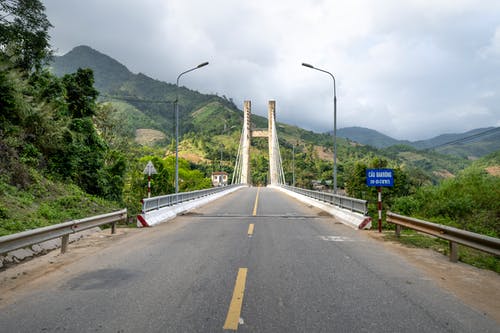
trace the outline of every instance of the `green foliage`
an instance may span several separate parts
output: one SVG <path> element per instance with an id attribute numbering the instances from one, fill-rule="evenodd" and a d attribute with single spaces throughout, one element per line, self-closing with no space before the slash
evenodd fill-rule
<path id="1" fill-rule="evenodd" d="M 0 233 L 8 233 L 59 222 L 65 218 L 103 210 L 82 209 L 82 202 L 88 201 L 92 206 L 109 208 L 114 205 L 88 195 L 95 195 L 117 203 L 121 201 L 127 164 L 125 155 L 116 149 L 111 149 L 98 133 L 92 117 L 96 112 L 97 91 L 93 87 L 92 70 L 79 70 L 60 79 L 41 69 L 27 76 L 22 69 L 15 69 L 15 64 L 0 55 L 0 105 L 2 109 L 0 116 L 0 190 L 0 199 L 3 204 L 0 210 Z M 59 189 L 59 182 L 64 183 L 69 191 Z M 51 193 L 46 185 L 56 189 L 60 193 Z M 74 202 L 67 202 L 70 198 L 74 198 Z M 73 197 L 67 195 L 75 192 Z"/>
<path id="2" fill-rule="evenodd" d="M 158 173 L 151 176 L 151 197 L 170 194 L 175 192 L 175 156 L 169 156 L 165 158 L 160 157 L 157 151 L 154 155 L 145 155 L 137 158 L 130 162 L 128 173 L 124 188 L 125 198 L 125 202 L 131 214 L 136 214 L 140 212 L 140 201 L 147 196 L 147 192 L 148 176 L 142 173 L 145 167 L 150 160 Z M 198 166 L 191 164 L 186 160 L 179 158 L 179 191 L 183 192 L 209 188 L 212 186 L 210 179 L 205 176 L 205 173 L 198 169 Z M 147 152 L 143 149 L 142 153 Z"/>
<path id="3" fill-rule="evenodd" d="M 482 169 L 471 167 L 462 172 L 456 177 L 442 181 L 438 186 L 425 186 L 417 189 L 416 193 L 410 196 L 398 198 L 394 203 L 392 209 L 404 215 L 414 216 L 463 229 L 496 237 L 500 236 L 500 178 L 489 175 Z"/>
<path id="4" fill-rule="evenodd" d="M 46 7 L 38 0 L 23 1 L 3 0 L 0 3 L 0 52 L 10 58 L 15 66 L 29 73 L 32 69 L 39 70 L 47 58 L 51 53 L 49 46 L 49 39 L 48 30 L 51 26 L 44 11 Z"/>
<path id="5" fill-rule="evenodd" d="M 86 194 L 79 188 L 73 185 L 49 181 L 38 175 L 33 175 L 37 183 L 24 190 L 1 182 L 0 197 L 2 204 L 0 208 L 0 236 L 75 219 L 82 218 L 116 210 L 120 208 L 117 204 Z M 43 188 L 43 192 L 37 188 Z"/>
<path id="6" fill-rule="evenodd" d="M 92 69 L 83 69 L 79 68 L 76 73 L 65 75 L 62 79 L 66 92 L 65 100 L 66 99 L 71 117 L 77 118 L 92 117 L 95 113 L 96 105 L 96 101 L 98 94 L 97 90 L 93 87 L 94 81 Z"/>

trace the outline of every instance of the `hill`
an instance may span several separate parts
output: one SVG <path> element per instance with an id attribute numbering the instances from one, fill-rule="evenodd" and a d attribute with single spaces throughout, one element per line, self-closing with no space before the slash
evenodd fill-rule
<path id="1" fill-rule="evenodd" d="M 374 130 L 361 127 L 349 127 L 338 129 L 336 135 L 362 144 L 369 145 L 378 148 L 386 148 L 395 145 L 406 145 L 421 150 L 433 150 L 442 154 L 458 156 L 464 158 L 475 159 L 493 152 L 500 150 L 500 127 L 492 127 L 476 129 L 462 133 L 443 134 L 430 139 L 416 141 L 398 140 Z"/>
<path id="2" fill-rule="evenodd" d="M 206 165 L 207 172 L 220 168 L 232 173 L 232 165 L 236 158 L 243 117 L 243 113 L 229 97 L 204 94 L 182 87 L 152 79 L 145 75 L 131 73 L 126 67 L 110 57 L 86 46 L 79 46 L 63 56 L 55 58 L 52 67 L 53 71 L 60 75 L 73 71 L 81 67 L 90 67 L 94 72 L 96 85 L 100 92 L 100 101 L 109 103 L 114 110 L 114 121 L 120 124 L 121 131 L 137 142 L 155 142 L 166 147 L 167 155 L 172 154 L 172 146 L 168 146 L 166 142 L 172 142 L 174 126 L 174 110 L 172 102 L 179 96 L 181 142 L 180 147 L 180 155 L 197 163 L 202 160 Z M 367 128 L 353 127 L 338 130 L 338 149 L 339 173 L 341 177 L 343 165 L 347 166 L 361 160 L 368 161 L 377 157 L 388 159 L 391 165 L 402 166 L 410 170 L 420 170 L 425 174 L 425 178 L 434 182 L 453 175 L 469 164 L 463 157 L 448 156 L 431 151 L 419 150 L 413 147 L 411 142 L 397 140 Z M 303 186 L 309 186 L 311 179 L 329 179 L 331 175 L 331 161 L 333 157 L 333 145 L 331 136 L 327 133 L 321 134 L 278 122 L 278 129 L 283 161 L 287 180 L 292 178 L 292 150 L 296 153 L 296 160 L 309 160 L 307 165 L 298 163 L 297 170 Z M 267 175 L 267 144 L 265 139 L 256 139 L 253 144 L 252 166 L 254 182 L 265 182 Z M 151 140 L 147 138 L 135 138 L 138 133 L 159 133 L 154 131 L 164 132 L 165 140 Z M 252 126 L 256 128 L 267 128 L 267 118 L 252 114 Z M 373 145 L 363 147 L 354 142 Z"/>
<path id="3" fill-rule="evenodd" d="M 114 59 L 87 46 L 78 46 L 63 56 L 55 56 L 52 63 L 52 70 L 55 75 L 62 77 L 63 75 L 76 72 L 78 68 L 91 68 L 96 73 L 106 73 L 106 75 L 94 75 L 95 82 L 94 86 L 102 93 L 106 93 L 121 86 L 125 82 L 131 79 L 133 75 L 126 67 Z"/>
<path id="4" fill-rule="evenodd" d="M 164 132 L 167 137 L 172 137 L 174 125 L 174 109 L 173 102 L 178 96 L 181 133 L 193 132 L 214 135 L 223 133 L 240 132 L 242 124 L 243 113 L 231 100 L 224 96 L 202 94 L 183 87 L 177 89 L 176 85 L 156 80 L 140 73 L 136 74 L 130 72 L 126 67 L 114 59 L 87 46 L 79 46 L 62 56 L 56 56 L 51 64 L 51 70 L 58 76 L 74 72 L 79 68 L 89 68 L 93 70 L 95 79 L 95 86 L 100 92 L 100 101 L 112 103 L 122 118 L 122 125 L 127 126 L 127 133 L 136 133 L 136 129 L 150 128 Z M 319 143 L 329 141 L 328 135 L 316 133 L 288 125 L 282 128 L 290 135 L 298 139 L 308 139 Z M 252 126 L 258 128 L 267 127 L 267 119 L 252 113 Z"/>
<path id="5" fill-rule="evenodd" d="M 393 145 L 404 144 L 410 143 L 407 141 L 402 141 L 398 140 L 374 130 L 366 128 L 360 127 L 348 127 L 344 128 L 337 129 L 337 136 L 341 137 L 357 142 L 364 144 L 368 144 L 374 147 L 379 148 L 385 148 Z"/>

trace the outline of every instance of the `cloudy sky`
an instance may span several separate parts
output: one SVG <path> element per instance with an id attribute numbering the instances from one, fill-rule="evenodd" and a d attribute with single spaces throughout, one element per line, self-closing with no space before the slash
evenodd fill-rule
<path id="1" fill-rule="evenodd" d="M 457 133 L 480 127 L 500 126 L 500 0 L 264 0 L 241 1 L 231 0 L 63 0 L 43 0 L 47 10 L 47 15 L 54 27 L 51 31 L 51 44 L 58 54 L 64 54 L 79 45 L 88 45 L 120 61 L 135 73 L 140 72 L 159 80 L 175 83 L 178 73 L 209 60 L 210 65 L 182 77 L 181 84 L 204 93 L 215 93 L 232 98 L 242 109 L 244 100 L 251 100 L 253 113 L 267 116 L 267 100 L 276 99 L 278 121 L 320 132 L 333 130 L 333 84 L 331 76 L 300 65 L 305 62 L 333 73 L 336 79 L 338 104 L 337 128 L 352 126 L 368 127 L 399 139 L 425 139 L 444 133 Z"/>

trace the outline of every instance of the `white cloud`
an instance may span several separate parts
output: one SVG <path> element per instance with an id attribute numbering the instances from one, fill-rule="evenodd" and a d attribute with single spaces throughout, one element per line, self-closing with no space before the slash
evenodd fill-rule
<path id="1" fill-rule="evenodd" d="M 488 45 L 480 49 L 479 52 L 480 57 L 485 60 L 488 59 L 492 59 L 498 61 L 496 62 L 500 62 L 500 26 L 498 26 L 495 31 Z"/>
<path id="2" fill-rule="evenodd" d="M 330 130 L 333 126 L 332 81 L 327 75 L 301 66 L 304 61 L 333 72 L 337 80 L 338 110 L 338 126 L 366 126 L 400 138 L 418 139 L 446 132 L 462 131 L 499 123 L 500 95 L 485 93 L 500 91 L 500 73 L 498 63 L 500 56 L 500 2 L 493 0 L 434 0 L 382 1 L 360 0 L 291 0 L 284 2 L 261 0 L 238 2 L 227 0 L 185 0 L 105 1 L 47 0 L 48 15 L 54 26 L 53 45 L 64 52 L 79 44 L 87 44 L 119 60 L 135 72 L 139 71 L 158 79 L 174 83 L 178 73 L 203 61 L 210 61 L 210 66 L 182 78 L 182 84 L 197 90 L 231 97 L 241 105 L 245 99 L 252 99 L 254 113 L 267 115 L 267 99 L 277 99 L 277 120 L 319 131 Z M 468 106 L 461 117 L 449 117 L 464 104 Z"/>

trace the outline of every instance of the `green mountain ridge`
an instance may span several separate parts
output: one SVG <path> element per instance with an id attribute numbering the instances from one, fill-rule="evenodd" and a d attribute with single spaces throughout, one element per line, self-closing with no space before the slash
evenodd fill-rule
<path id="1" fill-rule="evenodd" d="M 211 161 L 212 165 L 226 165 L 227 171 L 232 172 L 231 165 L 236 157 L 243 117 L 243 113 L 231 100 L 224 96 L 202 94 L 184 87 L 180 87 L 153 79 L 143 74 L 133 74 L 126 67 L 110 57 L 85 46 L 79 46 L 63 56 L 55 58 L 52 67 L 55 73 L 62 74 L 74 71 L 80 67 L 88 67 L 92 69 L 101 95 L 100 100 L 109 102 L 117 110 L 116 114 L 117 120 L 131 137 L 138 128 L 149 128 L 164 132 L 168 143 L 172 141 L 174 126 L 174 111 L 173 102 L 178 96 L 181 138 L 186 142 L 180 149 L 187 149 L 192 153 L 196 151 L 203 159 Z M 396 140 L 373 130 L 358 127 L 338 130 L 338 156 L 339 164 L 348 166 L 362 160 L 366 161 L 378 157 L 388 159 L 391 165 L 399 165 L 411 170 L 418 170 L 434 181 L 453 175 L 470 164 L 465 158 L 470 155 L 447 156 L 434 151 L 417 150 L 409 141 Z M 333 155 L 333 140 L 328 133 L 316 133 L 282 123 L 277 123 L 284 167 L 287 179 L 291 179 L 292 146 L 296 153 L 309 154 L 314 158 L 324 160 L 319 173 L 307 176 L 313 179 L 328 179 L 332 172 L 327 170 Z M 253 160 L 255 176 L 263 182 L 267 176 L 266 140 L 256 139 L 253 144 L 256 155 Z M 252 127 L 263 128 L 267 127 L 267 118 L 252 114 Z M 443 140 L 456 138 L 444 136 Z M 488 147 L 483 153 L 491 151 Z M 376 147 L 387 147 L 380 150 Z M 361 146 L 356 141 L 366 146 Z"/>
<path id="2" fill-rule="evenodd" d="M 463 133 L 451 133 L 439 135 L 430 139 L 414 141 L 404 140 L 398 140 L 374 130 L 361 127 L 349 127 L 338 129 L 337 135 L 362 144 L 369 145 L 378 148 L 387 148 L 396 145 L 406 145 L 420 150 L 431 149 L 443 154 L 452 155 L 473 159 L 481 157 L 500 149 L 500 127 L 491 127 L 474 129 Z"/>

